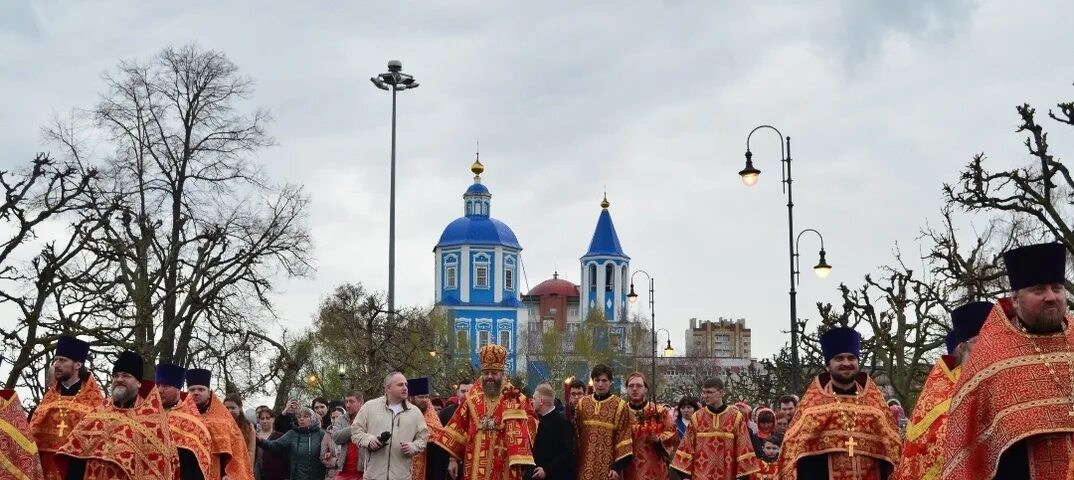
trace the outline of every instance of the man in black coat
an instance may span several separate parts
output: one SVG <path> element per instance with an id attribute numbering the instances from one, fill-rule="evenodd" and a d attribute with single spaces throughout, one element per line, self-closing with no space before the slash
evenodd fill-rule
<path id="1" fill-rule="evenodd" d="M 575 476 L 575 456 L 573 428 L 563 414 L 555 409 L 555 393 L 549 385 L 538 385 L 532 399 L 535 412 L 538 414 L 539 423 L 533 448 L 533 454 L 536 466 L 533 470 L 531 478 L 535 480 L 573 480 Z"/>

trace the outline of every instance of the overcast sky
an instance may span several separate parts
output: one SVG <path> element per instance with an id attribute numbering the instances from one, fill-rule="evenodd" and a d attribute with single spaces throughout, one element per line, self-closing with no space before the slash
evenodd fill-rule
<path id="1" fill-rule="evenodd" d="M 276 304 L 286 327 L 307 327 L 319 301 L 338 283 L 358 281 L 375 290 L 386 289 L 387 265 L 390 96 L 367 81 L 397 58 L 422 85 L 399 98 L 397 304 L 430 305 L 433 299 L 433 248 L 444 226 L 462 214 L 462 193 L 472 181 L 469 169 L 479 139 L 485 182 L 493 194 L 492 214 L 512 227 L 524 248 L 525 288 L 551 277 L 557 267 L 563 278 L 579 281 L 578 259 L 589 245 L 605 185 L 622 244 L 633 265 L 655 276 L 658 327 L 668 328 L 680 353 L 688 318 L 745 317 L 754 331 L 754 355 L 767 357 L 787 341 L 788 307 L 786 198 L 781 194 L 778 138 L 762 131 L 753 139 L 755 165 L 764 172 L 757 187 L 745 189 L 736 173 L 743 166 L 746 135 L 756 124 L 772 124 L 793 138 L 796 229 L 815 228 L 823 232 L 833 275 L 821 281 L 810 273 L 819 244 L 804 236 L 800 316 L 817 319 L 815 301 L 837 301 L 838 283 L 860 284 L 862 276 L 891 261 L 895 242 L 913 259 L 916 233 L 941 207 L 940 190 L 976 152 L 986 152 L 995 168 L 1025 161 L 1014 105 L 1027 101 L 1044 109 L 1074 96 L 1073 2 L 1013 2 L 926 1 L 718 2 L 417 2 L 75 2 L 7 0 L 0 4 L 1 169 L 20 165 L 44 148 L 39 130 L 53 114 L 93 105 L 105 86 L 99 77 L 122 59 L 145 59 L 166 46 L 193 42 L 225 53 L 258 84 L 251 104 L 271 109 L 276 146 L 257 156 L 273 179 L 304 184 L 312 198 L 310 213 L 317 271 L 313 278 L 277 282 Z M 1056 130 L 1051 139 L 1060 155 L 1072 150 L 1070 130 Z"/>

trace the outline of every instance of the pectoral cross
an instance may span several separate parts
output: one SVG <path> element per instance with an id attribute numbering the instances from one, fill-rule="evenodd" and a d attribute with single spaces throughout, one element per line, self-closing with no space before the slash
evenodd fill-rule
<path id="1" fill-rule="evenodd" d="M 64 432 L 68 429 L 68 425 L 65 423 L 65 419 L 61 419 L 61 421 L 57 426 L 58 434 L 61 438 L 62 437 L 64 436 Z"/>
<path id="2" fill-rule="evenodd" d="M 848 453 L 849 457 L 854 457 L 855 453 L 854 448 L 857 444 L 856 440 L 852 437 L 844 443 L 846 445 L 848 449 Z"/>

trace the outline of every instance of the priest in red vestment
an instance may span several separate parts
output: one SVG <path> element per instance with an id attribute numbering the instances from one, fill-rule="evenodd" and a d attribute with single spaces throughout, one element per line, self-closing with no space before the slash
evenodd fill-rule
<path id="1" fill-rule="evenodd" d="M 450 455 L 448 472 L 451 477 L 466 480 L 521 480 L 529 477 L 534 465 L 532 449 L 536 428 L 536 417 L 530 400 L 506 379 L 505 370 L 507 359 L 507 351 L 502 345 L 490 344 L 480 349 L 479 356 L 481 363 L 481 383 L 472 387 L 463 399 L 452 417 L 435 438 L 435 443 Z M 459 472 L 459 460 L 464 460 L 465 471 Z"/>
<path id="2" fill-rule="evenodd" d="M 900 457 L 901 440 L 898 428 L 881 392 L 870 377 L 860 371 L 861 335 L 850 327 L 837 327 L 824 332 L 820 338 L 821 347 L 828 371 L 817 376 L 809 385 L 786 432 L 778 465 L 778 478 L 786 480 L 804 479 L 815 480 L 886 480 Z"/>
<path id="3" fill-rule="evenodd" d="M 144 365 L 143 357 L 131 351 L 123 351 L 113 366 L 111 398 L 85 417 L 76 425 L 65 443 L 56 453 L 56 462 L 61 478 L 68 480 L 174 480 L 178 461 L 171 439 L 163 406 L 154 382 L 142 380 Z"/>
<path id="4" fill-rule="evenodd" d="M 187 394 L 192 397 L 203 422 L 209 431 L 211 440 L 210 450 L 211 456 L 210 469 L 206 477 L 207 480 L 220 480 L 226 477 L 229 480 L 253 480 L 253 469 L 247 444 L 234 418 L 216 395 L 210 389 L 211 371 L 203 369 L 191 369 L 187 371 Z"/>
<path id="5" fill-rule="evenodd" d="M 758 472 L 760 465 L 752 444 L 747 417 L 737 408 L 727 406 L 723 400 L 725 394 L 723 381 L 718 378 L 710 378 L 702 384 L 702 401 L 705 405 L 693 415 L 677 451 L 671 466 L 683 476 L 698 480 L 735 480 Z"/>
<path id="6" fill-rule="evenodd" d="M 973 302 L 952 310 L 952 330 L 949 336 L 952 340 L 948 344 L 948 355 L 941 356 L 927 378 L 906 428 L 902 456 L 893 476 L 894 480 L 937 480 L 942 472 L 943 464 L 943 443 L 945 439 L 948 408 L 961 370 L 961 366 L 968 354 L 971 346 L 993 306 L 991 302 Z"/>
<path id="7" fill-rule="evenodd" d="M 181 391 L 185 383 L 186 369 L 175 364 L 163 363 L 156 366 L 156 381 L 167 416 L 170 434 L 179 459 L 178 480 L 202 480 L 207 477 L 211 467 L 211 435 L 202 421 L 201 416 L 191 396 Z"/>
<path id="8" fill-rule="evenodd" d="M 36 408 L 29 424 L 29 431 L 36 443 L 41 459 L 42 468 L 47 480 L 62 480 L 54 463 L 54 455 L 65 442 L 76 424 L 104 402 L 104 396 L 93 374 L 83 367 L 89 352 L 90 344 L 73 337 L 61 336 L 57 339 L 54 359 L 51 367 L 53 371 L 53 380 L 40 404 Z"/>
<path id="9" fill-rule="evenodd" d="M 436 411 L 432 406 L 430 401 L 431 383 L 428 377 L 407 379 L 410 402 L 422 412 L 429 432 L 429 438 L 436 438 L 443 426 Z M 412 480 L 443 480 L 446 469 L 443 450 L 438 448 L 428 448 L 412 457 Z"/>
<path id="10" fill-rule="evenodd" d="M 625 467 L 625 480 L 663 480 L 667 478 L 669 463 L 678 441 L 675 424 L 669 409 L 648 400 L 649 387 L 644 374 L 635 371 L 627 379 L 628 404 L 632 419 L 633 461 Z"/>
<path id="11" fill-rule="evenodd" d="M 31 480 L 40 480 L 44 478 L 36 444 L 31 436 L 27 436 L 28 424 L 25 411 L 15 390 L 0 390 L 0 479 Z"/>
<path id="12" fill-rule="evenodd" d="M 611 392 L 612 369 L 606 365 L 598 364 L 592 369 L 590 377 L 593 385 L 593 394 L 581 398 L 576 405 L 574 422 L 577 436 L 578 466 L 577 480 L 619 480 L 633 458 L 633 444 L 631 428 L 631 414 L 627 403 Z"/>
<path id="13" fill-rule="evenodd" d="M 982 328 L 962 371 L 950 404 L 944 452 L 945 463 L 942 478 L 946 480 L 1025 479 L 1043 480 L 1066 479 L 1072 456 L 1071 436 L 1074 431 L 1074 356 L 1072 316 L 1068 313 L 1065 270 L 1067 261 L 1066 247 L 1052 242 L 1016 248 L 1004 254 L 1004 262 L 1013 295 L 997 302 Z"/>

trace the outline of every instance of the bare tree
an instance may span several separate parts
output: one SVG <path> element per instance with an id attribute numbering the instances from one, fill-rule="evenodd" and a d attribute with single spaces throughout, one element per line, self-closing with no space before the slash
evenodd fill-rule
<path id="1" fill-rule="evenodd" d="M 103 227 L 81 236 L 89 257 L 107 264 L 80 282 L 81 288 L 63 300 L 81 311 L 97 312 L 90 325 L 115 325 L 123 328 L 98 333 L 98 343 L 139 351 L 148 362 L 222 364 L 219 360 L 243 354 L 248 366 L 253 362 L 249 339 L 264 338 L 263 320 L 272 317 L 272 279 L 278 276 L 303 276 L 310 271 L 311 242 L 304 221 L 309 200 L 298 185 L 271 185 L 250 157 L 273 142 L 263 129 L 270 116 L 262 110 L 241 114 L 240 104 L 252 94 L 253 81 L 239 74 L 236 66 L 221 53 L 190 46 L 167 48 L 146 62 L 124 61 L 116 72 L 106 76 L 107 91 L 91 113 L 94 130 L 112 149 L 92 192 L 100 201 L 79 215 L 103 221 Z M 52 128 L 49 135 L 77 153 L 76 131 Z"/>

